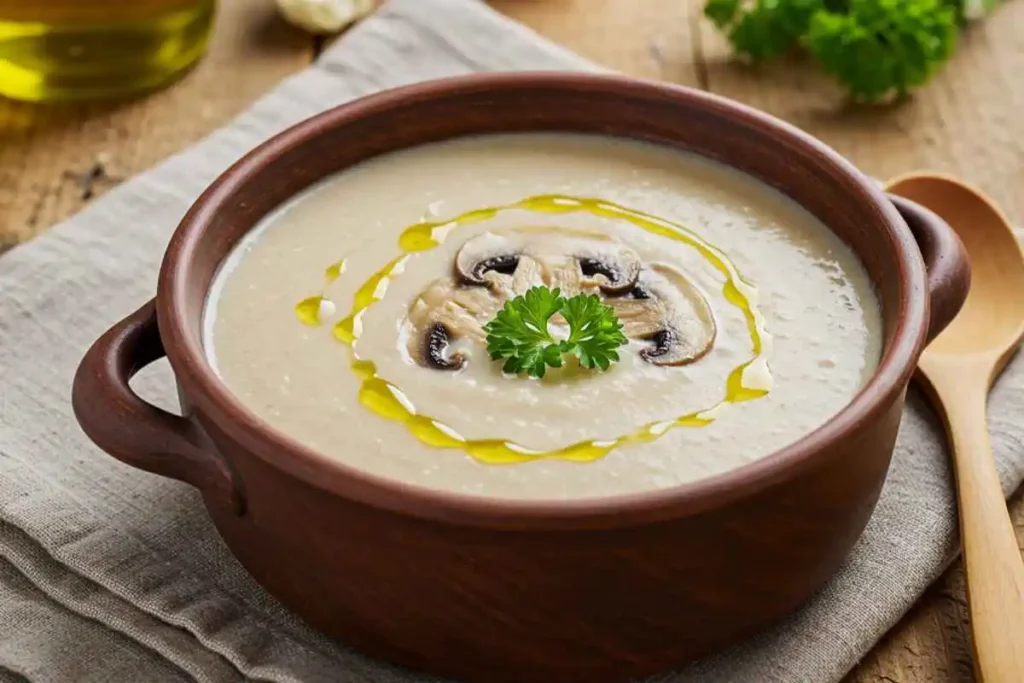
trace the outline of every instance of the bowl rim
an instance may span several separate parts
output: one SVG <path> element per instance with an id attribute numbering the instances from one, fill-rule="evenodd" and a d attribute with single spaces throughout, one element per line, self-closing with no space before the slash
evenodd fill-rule
<path id="1" fill-rule="evenodd" d="M 385 511 L 452 524 L 513 529 L 605 529 L 644 524 L 715 509 L 793 477 L 813 466 L 829 444 L 847 438 L 864 423 L 877 420 L 906 387 L 924 345 L 928 316 L 928 299 L 924 261 L 908 227 L 877 183 L 859 172 L 848 160 L 814 137 L 762 111 L 704 91 L 620 75 L 553 71 L 461 75 L 403 86 L 368 95 L 313 116 L 273 136 L 248 152 L 212 183 L 183 218 L 167 248 L 159 276 L 157 303 L 160 333 L 181 390 L 197 414 L 206 418 L 239 446 L 278 470 L 321 490 Z M 428 102 L 459 94 L 523 88 L 592 92 L 605 96 L 677 101 L 785 139 L 787 145 L 840 174 L 862 201 L 872 204 L 900 266 L 896 324 L 891 343 L 872 376 L 846 406 L 824 424 L 785 447 L 739 467 L 672 487 L 610 496 L 560 500 L 489 498 L 412 485 L 364 471 L 321 453 L 263 421 L 242 404 L 217 375 L 203 349 L 188 332 L 189 268 L 203 232 L 226 201 L 257 170 L 272 164 L 282 153 L 330 130 L 399 105 Z"/>

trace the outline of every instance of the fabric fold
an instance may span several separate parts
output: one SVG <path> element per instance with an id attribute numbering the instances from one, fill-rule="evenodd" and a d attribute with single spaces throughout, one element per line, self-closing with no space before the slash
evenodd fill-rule
<path id="1" fill-rule="evenodd" d="M 51 600 L 13 566 L 0 558 L 0 681 L 27 681 L 38 682 L 79 681 L 87 683 L 117 680 L 130 680 L 141 671 L 148 671 L 149 680 L 189 683 L 196 680 L 162 656 L 111 628 L 104 622 L 92 619 Z M 112 661 L 104 661 L 112 651 L 118 656 Z"/>
<path id="2" fill-rule="evenodd" d="M 259 588 L 229 553 L 209 521 L 198 495 L 187 486 L 127 468 L 94 448 L 76 426 L 70 406 L 70 378 L 89 344 L 113 323 L 154 295 L 160 258 L 173 229 L 192 202 L 217 175 L 260 141 L 322 110 L 381 89 L 478 70 L 601 69 L 504 18 L 478 0 L 391 0 L 378 13 L 355 28 L 310 68 L 283 81 L 223 129 L 115 189 L 45 235 L 0 257 L 0 681 L 132 681 L 417 683 L 434 679 L 376 662 L 337 645 L 310 629 Z M 941 427 L 912 391 L 888 481 L 868 529 L 835 579 L 808 605 L 775 629 L 679 672 L 657 677 L 663 683 L 820 683 L 839 680 L 935 579 L 956 553 L 956 508 Z M 1018 359 L 995 387 L 990 410 L 993 443 L 1006 492 L 1024 480 L 1024 427 L 1016 417 L 1024 405 L 1024 365 Z M 166 367 L 148 369 L 135 385 L 146 398 L 173 408 L 174 387 Z"/>

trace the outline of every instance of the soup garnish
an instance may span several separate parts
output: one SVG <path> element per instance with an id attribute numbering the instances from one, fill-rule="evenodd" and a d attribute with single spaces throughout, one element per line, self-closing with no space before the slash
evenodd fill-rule
<path id="1" fill-rule="evenodd" d="M 595 295 L 580 294 L 567 298 L 562 296 L 560 290 L 537 286 L 506 303 L 493 320 L 483 327 L 487 335 L 487 349 L 492 360 L 506 359 L 502 370 L 513 375 L 524 371 L 534 378 L 544 378 L 547 367 L 558 368 L 563 367 L 563 354 L 569 354 L 577 358 L 583 368 L 604 370 L 619 359 L 616 349 L 629 341 L 622 332 L 622 324 L 611 307 L 605 304 Z M 568 329 L 562 338 L 555 338 L 549 328 L 552 318 L 557 315 Z"/>

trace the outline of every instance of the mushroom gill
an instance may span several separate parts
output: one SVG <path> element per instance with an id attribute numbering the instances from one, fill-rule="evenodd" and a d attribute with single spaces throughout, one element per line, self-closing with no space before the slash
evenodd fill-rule
<path id="1" fill-rule="evenodd" d="M 652 342 L 639 353 L 645 361 L 662 366 L 686 365 L 703 357 L 711 348 L 717 333 L 717 328 L 710 306 L 702 294 L 678 271 L 663 265 L 656 265 L 643 269 L 634 287 L 626 295 L 606 300 L 623 323 L 623 331 L 628 337 Z"/>
<path id="2" fill-rule="evenodd" d="M 456 257 L 456 274 L 467 284 L 500 287 L 511 277 L 515 281 L 521 268 L 533 269 L 532 284 L 548 284 L 561 287 L 570 296 L 589 286 L 596 286 L 604 293 L 614 295 L 629 291 L 637 281 L 642 265 L 639 255 L 632 249 L 602 234 L 552 228 L 535 228 L 482 233 L 463 244 Z M 563 282 L 550 282 L 558 277 Z"/>
<path id="3" fill-rule="evenodd" d="M 418 343 L 422 345 L 424 352 L 420 354 L 425 362 L 438 369 L 451 370 L 457 370 L 462 368 L 466 361 L 465 356 L 461 353 L 448 353 L 452 334 L 450 329 L 444 322 L 435 322 L 429 327 L 424 335 L 418 335 Z"/>
<path id="4" fill-rule="evenodd" d="M 577 261 L 581 275 L 596 282 L 601 290 L 610 295 L 621 294 L 633 288 L 640 274 L 642 264 L 639 255 L 634 251 L 617 242 L 601 242 L 594 240 L 578 240 L 570 253 Z"/>

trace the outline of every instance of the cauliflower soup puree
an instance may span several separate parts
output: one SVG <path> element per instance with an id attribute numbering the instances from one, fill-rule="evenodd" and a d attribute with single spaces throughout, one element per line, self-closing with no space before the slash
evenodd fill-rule
<path id="1" fill-rule="evenodd" d="M 700 157 L 646 143 L 589 135 L 529 133 L 472 137 L 431 144 L 376 157 L 327 179 L 268 216 L 234 249 L 215 280 L 205 314 L 205 348 L 222 381 L 261 419 L 318 451 L 373 474 L 431 488 L 487 497 L 558 499 L 605 496 L 668 487 L 728 470 L 770 454 L 820 426 L 849 402 L 875 370 L 883 342 L 880 310 L 864 267 L 841 240 L 796 203 L 748 176 Z M 532 361 L 543 368 L 542 378 L 510 368 L 507 353 L 527 359 L 528 341 L 543 338 Z M 528 302 L 572 301 L 531 327 Z M 507 355 L 492 361 L 488 347 Z"/>

